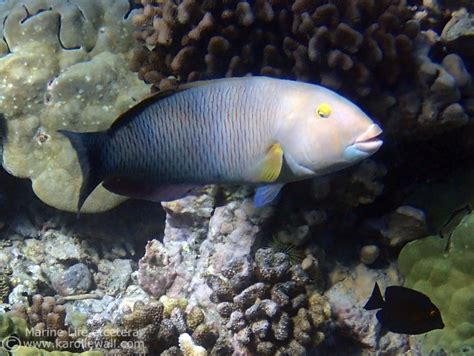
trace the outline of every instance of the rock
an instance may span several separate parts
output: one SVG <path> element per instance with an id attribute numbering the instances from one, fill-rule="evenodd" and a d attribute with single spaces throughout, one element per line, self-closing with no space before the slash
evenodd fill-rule
<path id="1" fill-rule="evenodd" d="M 365 264 L 369 265 L 375 262 L 379 256 L 380 252 L 380 248 L 378 246 L 374 245 L 366 245 L 361 248 L 360 253 L 360 261 Z"/>
<path id="2" fill-rule="evenodd" d="M 390 246 L 400 246 L 407 242 L 426 236 L 427 232 L 427 226 L 426 217 L 423 211 L 409 206 L 400 206 L 396 211 L 390 214 L 387 218 L 387 227 L 382 230 L 382 234 L 388 241 Z"/>
<path id="3" fill-rule="evenodd" d="M 132 261 L 125 259 L 116 259 L 112 261 L 104 260 L 104 259 L 99 261 L 97 274 L 95 274 L 94 278 L 97 286 L 105 291 L 106 294 L 111 295 L 116 295 L 117 293 L 125 291 L 130 281 L 132 272 Z"/>
<path id="4" fill-rule="evenodd" d="M 50 230 L 45 233 L 44 240 L 44 249 L 47 254 L 59 261 L 72 261 L 76 260 L 79 261 L 81 257 L 81 247 L 78 241 L 71 237 L 61 234 L 58 231 Z"/>
<path id="5" fill-rule="evenodd" d="M 68 268 L 62 273 L 59 274 L 52 282 L 53 287 L 60 295 L 65 296 L 70 295 L 87 293 L 91 289 L 92 285 L 92 276 L 88 267 L 82 263 L 78 263 Z"/>
<path id="6" fill-rule="evenodd" d="M 452 17 L 446 24 L 441 33 L 441 39 L 449 46 L 470 58 L 474 58 L 474 16 L 468 13 L 465 9 L 461 9 L 452 13 Z"/>

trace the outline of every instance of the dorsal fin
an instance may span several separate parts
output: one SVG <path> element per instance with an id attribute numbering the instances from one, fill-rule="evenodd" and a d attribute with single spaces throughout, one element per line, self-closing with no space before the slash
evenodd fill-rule
<path id="1" fill-rule="evenodd" d="M 145 109 L 152 103 L 161 100 L 185 89 L 176 88 L 176 89 L 162 90 L 147 97 L 138 103 L 134 106 L 123 113 L 115 120 L 107 132 L 112 132 L 118 130 L 128 122 L 130 118 L 136 117 L 139 113 Z"/>
<path id="2" fill-rule="evenodd" d="M 369 310 L 379 309 L 383 307 L 384 301 L 379 287 L 377 282 L 375 282 L 374 288 L 371 296 L 367 302 L 364 307 L 364 309 Z"/>

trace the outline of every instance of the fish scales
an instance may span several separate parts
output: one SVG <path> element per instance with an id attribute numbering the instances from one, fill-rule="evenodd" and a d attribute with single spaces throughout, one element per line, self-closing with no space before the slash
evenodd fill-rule
<path id="1" fill-rule="evenodd" d="M 111 133 L 111 138 L 105 142 L 104 153 L 105 169 L 117 175 L 151 177 L 155 183 L 180 182 L 188 182 L 191 176 L 195 182 L 208 182 L 224 180 L 231 182 L 241 182 L 247 170 L 263 155 L 271 143 L 278 116 L 278 104 L 272 95 L 261 96 L 262 91 L 268 92 L 273 89 L 264 83 L 257 83 L 257 85 L 249 86 L 236 85 L 223 87 L 222 90 L 210 89 L 206 87 L 198 88 L 191 93 L 182 92 L 163 99 L 142 111 L 127 124 L 124 129 Z M 255 110 L 259 115 L 253 115 Z"/>
<path id="2" fill-rule="evenodd" d="M 101 182 L 105 188 L 115 193 L 137 198 L 158 201 L 174 200 L 187 194 L 194 186 L 215 183 L 262 184 L 256 191 L 254 206 L 259 207 L 271 202 L 286 183 L 305 179 L 334 172 L 357 163 L 375 153 L 383 143 L 379 136 L 382 131 L 361 109 L 336 93 L 317 85 L 265 77 L 245 77 L 213 80 L 186 84 L 170 95 L 161 93 L 147 99 L 128 111 L 106 132 L 82 133 L 58 130 L 69 139 L 77 153 L 83 176 L 78 202 L 78 212 L 87 198 Z"/>

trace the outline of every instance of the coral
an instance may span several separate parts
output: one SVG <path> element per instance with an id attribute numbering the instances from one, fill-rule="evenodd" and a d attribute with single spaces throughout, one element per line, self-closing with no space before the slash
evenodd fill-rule
<path id="1" fill-rule="evenodd" d="M 405 285 L 428 295 L 434 304 L 439 308 L 445 325 L 444 329 L 433 331 L 418 338 L 422 343 L 424 353 L 443 351 L 448 354 L 465 353 L 473 353 L 474 337 L 474 320 L 473 305 L 474 301 L 472 293 L 474 286 L 474 268 L 472 262 L 474 255 L 474 242 L 472 238 L 474 231 L 474 214 L 465 216 L 453 233 L 449 247 L 446 252 L 446 239 L 442 239 L 436 235 L 412 242 L 406 245 L 400 253 L 398 260 L 400 271 L 405 277 Z"/>
<path id="2" fill-rule="evenodd" d="M 11 268 L 7 267 L 5 267 L 0 275 L 0 302 L 3 302 L 8 296 L 10 292 L 10 277 L 12 273 L 12 272 Z"/>
<path id="3" fill-rule="evenodd" d="M 131 32 L 132 27 L 128 0 L 119 0 L 111 7 L 108 1 L 57 2 L 52 0 L 30 2 L 10 0 L 0 5 L 0 18 L 3 24 L 0 30 L 0 74 L 2 81 L 0 86 L 2 111 L 7 123 L 7 135 L 3 140 L 3 167 L 14 176 L 31 178 L 34 192 L 42 200 L 52 206 L 69 211 L 75 211 L 82 175 L 74 151 L 66 138 L 57 133 L 58 128 L 79 131 L 93 131 L 106 129 L 118 115 L 146 96 L 149 90 L 127 67 L 127 60 L 133 47 Z M 85 206 L 83 211 L 104 211 L 118 204 L 124 199 L 99 188 Z"/>
<path id="4" fill-rule="evenodd" d="M 472 38 L 472 20 L 465 12 L 453 13 L 451 24 L 442 32 L 437 26 L 444 21 L 446 11 L 435 6 L 431 10 L 427 2 L 425 6 L 411 7 L 404 1 L 353 1 L 273 2 L 265 0 L 253 2 L 203 2 L 190 0 L 177 4 L 172 0 L 160 1 L 143 0 L 143 7 L 134 17 L 134 24 L 138 27 L 134 37 L 144 45 L 135 50 L 130 66 L 146 82 L 154 84 L 155 89 L 163 89 L 170 76 L 176 77 L 181 81 L 192 81 L 205 78 L 241 76 L 247 74 L 276 76 L 318 83 L 344 93 L 362 104 L 376 117 L 383 119 L 386 133 L 411 136 L 421 130 L 438 132 L 465 125 L 471 113 L 467 113 L 465 99 L 473 96 L 471 86 L 455 81 L 443 64 L 430 56 L 431 48 L 446 43 L 454 50 L 453 42 L 461 43 L 462 53 L 473 47 L 463 43 Z M 458 65 L 465 67 L 466 56 L 458 61 Z M 429 30 L 420 32 L 421 25 Z M 437 13 L 433 19 L 427 13 Z"/>
<path id="5" fill-rule="evenodd" d="M 9 315 L 4 313 L 0 313 L 0 337 L 3 339 L 11 335 L 15 335 L 22 340 L 28 340 L 28 323 L 22 318 L 14 316 Z"/>
<path id="6" fill-rule="evenodd" d="M 247 278 L 247 283 L 240 286 L 230 282 L 224 292 L 217 293 L 222 284 L 233 277 L 236 271 L 230 263 L 222 270 L 221 283 L 215 283 L 215 279 L 209 276 L 209 284 L 213 290 L 218 311 L 227 322 L 226 326 L 233 336 L 234 341 L 239 352 L 270 354 L 286 353 L 286 347 L 296 348 L 304 353 L 309 348 L 316 346 L 324 340 L 324 334 L 321 330 L 323 325 L 330 317 L 330 311 L 329 306 L 325 298 L 308 288 L 310 279 L 298 264 L 291 267 L 288 255 L 275 251 L 269 248 L 262 248 L 255 251 L 254 262 L 254 277 L 257 283 L 251 284 L 251 279 Z"/>
<path id="7" fill-rule="evenodd" d="M 196 306 L 189 311 L 185 313 L 187 302 L 183 299 L 166 298 L 157 301 L 152 299 L 145 303 L 140 300 L 134 302 L 124 310 L 124 313 L 113 322 L 105 325 L 100 329 L 98 335 L 91 336 L 92 340 L 103 339 L 119 347 L 106 352 L 114 352 L 118 354 L 132 354 L 137 353 L 148 354 L 155 352 L 172 355 L 176 354 L 180 355 L 178 345 L 183 353 L 195 351 L 200 352 L 212 349 L 219 335 L 212 326 L 208 325 L 202 310 Z"/>
<path id="8" fill-rule="evenodd" d="M 207 356 L 208 354 L 205 348 L 201 346 L 195 344 L 189 334 L 184 333 L 179 336 L 179 345 L 180 349 L 184 356 Z"/>
<path id="9" fill-rule="evenodd" d="M 216 206 L 218 190 L 209 188 L 199 195 L 187 197 L 174 202 L 162 203 L 167 213 L 164 242 L 153 241 L 148 244 L 146 257 L 140 261 L 138 278 L 142 287 L 165 304 L 183 297 L 188 301 L 180 309 L 186 308 L 185 316 L 188 333 L 195 343 L 204 347 L 210 354 L 255 353 L 271 354 L 307 350 L 324 339 L 324 326 L 330 317 L 327 301 L 315 291 L 323 286 L 318 249 L 307 250 L 300 246 L 302 260 L 306 260 L 305 270 L 299 262 L 291 263 L 289 254 L 269 248 L 258 248 L 260 233 L 264 233 L 263 227 L 268 221 L 273 208 L 253 209 L 248 187 L 222 191 L 225 201 Z M 183 334 L 182 315 L 173 307 L 168 308 L 175 331 L 168 338 Z M 308 229 L 322 221 L 322 215 L 313 209 L 307 213 L 306 225 Z M 158 284 L 172 276 L 172 283 L 166 289 Z M 300 233 L 290 225 L 287 229 L 290 235 Z M 294 330 L 298 330 L 298 340 L 293 335 Z M 298 222 L 297 226 L 306 226 Z"/>
<path id="10" fill-rule="evenodd" d="M 55 298 L 50 296 L 44 296 L 37 294 L 32 296 L 31 301 L 31 305 L 27 306 L 24 304 L 14 304 L 11 311 L 7 314 L 25 320 L 31 329 L 28 330 L 33 338 L 42 340 L 45 343 L 49 342 L 52 349 L 60 349 L 64 347 L 68 350 L 71 347 L 75 348 L 79 346 L 73 342 L 78 335 L 74 334 L 65 324 L 66 309 L 64 305 L 58 304 Z M 74 349 L 70 351 L 83 351 Z"/>
<path id="11" fill-rule="evenodd" d="M 287 272 L 288 273 L 290 265 L 289 260 L 284 253 L 274 253 L 272 249 L 259 249 L 255 255 L 256 268 L 257 277 L 263 281 L 276 283 L 286 277 Z"/>
<path id="12" fill-rule="evenodd" d="M 174 75 L 190 81 L 203 77 L 230 76 L 240 76 L 248 73 L 279 76 L 291 76 L 300 80 L 320 82 L 338 89 L 353 82 L 353 90 L 360 96 L 367 96 L 380 85 L 379 81 L 392 84 L 398 79 L 406 64 L 412 56 L 413 40 L 419 32 L 416 21 L 411 20 L 412 12 L 402 4 L 386 1 L 380 6 L 364 1 L 327 3 L 322 1 L 308 2 L 293 1 L 289 2 L 273 2 L 262 0 L 250 4 L 245 2 L 209 2 L 185 1 L 178 5 L 171 1 L 143 1 L 144 8 L 134 16 L 134 24 L 140 28 L 135 37 L 153 48 L 151 52 L 144 47 L 136 51 L 130 66 L 139 72 L 139 76 L 159 87 L 161 79 Z M 391 68 L 391 76 L 375 77 L 386 68 Z"/>

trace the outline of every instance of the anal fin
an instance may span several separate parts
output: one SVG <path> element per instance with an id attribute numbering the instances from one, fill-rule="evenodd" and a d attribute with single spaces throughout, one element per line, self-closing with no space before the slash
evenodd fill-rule
<path id="1" fill-rule="evenodd" d="M 199 187 L 198 185 L 184 184 L 169 184 L 157 185 L 136 181 L 128 178 L 118 177 L 113 177 L 105 179 L 102 185 L 108 190 L 114 193 L 137 199 L 147 200 L 156 202 L 177 200 L 186 196 Z"/>

